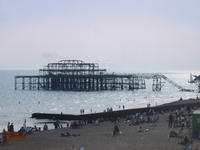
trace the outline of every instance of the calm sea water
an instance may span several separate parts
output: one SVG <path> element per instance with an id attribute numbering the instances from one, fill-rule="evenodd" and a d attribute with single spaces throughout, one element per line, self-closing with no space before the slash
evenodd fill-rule
<path id="1" fill-rule="evenodd" d="M 131 91 L 113 91 L 91 92 L 75 92 L 53 91 L 30 91 L 14 90 L 14 75 L 36 75 L 39 73 L 36 71 L 24 71 L 17 70 L 13 71 L 0 71 L 0 132 L 7 126 L 8 121 L 14 123 L 16 131 L 22 125 L 25 119 L 26 119 L 28 126 L 32 126 L 39 121 L 30 118 L 32 113 L 40 112 L 51 113 L 58 113 L 79 114 L 80 109 L 85 109 L 85 113 L 90 113 L 92 108 L 92 112 L 100 112 L 104 111 L 107 107 L 111 107 L 115 110 L 122 109 L 118 107 L 124 105 L 126 109 L 131 108 L 146 107 L 149 102 L 152 106 L 174 101 L 182 97 L 185 99 L 188 98 L 195 98 L 197 95 L 197 93 L 181 92 L 171 84 L 165 83 L 163 88 L 161 92 L 152 92 L 152 80 L 146 80 L 147 89 L 143 90 Z M 194 89 L 198 87 L 193 84 L 189 84 L 188 82 L 190 74 L 190 71 L 170 72 L 164 73 L 167 77 L 171 79 L 180 85 L 187 88 Z M 191 72 L 194 73 L 199 73 L 197 72 Z"/>

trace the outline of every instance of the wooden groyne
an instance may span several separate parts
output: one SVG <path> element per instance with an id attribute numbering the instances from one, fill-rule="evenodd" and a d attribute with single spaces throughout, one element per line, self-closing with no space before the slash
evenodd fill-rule
<path id="1" fill-rule="evenodd" d="M 182 107 L 200 107 L 200 100 L 192 99 L 188 99 L 190 100 L 178 101 L 161 105 L 149 108 L 143 108 L 131 109 L 121 110 L 109 112 L 96 113 L 80 115 L 64 114 L 58 114 L 40 113 L 36 113 L 32 114 L 32 118 L 41 119 L 64 120 L 93 120 L 102 118 L 105 119 L 110 119 L 120 117 L 124 117 L 128 115 L 134 114 L 140 112 L 146 112 L 150 110 L 148 109 L 153 109 L 158 112 L 163 111 L 167 111 L 181 108 Z"/>

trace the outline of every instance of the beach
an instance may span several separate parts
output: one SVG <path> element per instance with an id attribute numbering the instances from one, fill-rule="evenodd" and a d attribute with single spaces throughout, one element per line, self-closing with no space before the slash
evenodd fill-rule
<path id="1" fill-rule="evenodd" d="M 66 128 L 62 128 L 45 131 L 35 132 L 32 134 L 27 136 L 26 140 L 10 142 L 7 144 L 1 146 L 0 149 L 5 150 L 58 150 L 67 150 L 73 146 L 77 148 L 77 150 L 81 147 L 83 147 L 87 150 L 120 150 L 124 149 L 129 150 L 135 149 L 133 150 L 183 150 L 184 146 L 178 143 L 182 140 L 178 138 L 169 137 L 170 130 L 171 131 L 179 132 L 180 128 L 168 128 L 168 117 L 169 113 L 167 112 L 159 115 L 159 119 L 154 123 L 143 123 L 141 124 L 143 131 L 139 133 L 137 130 L 138 126 L 129 126 L 129 122 L 122 118 L 117 122 L 105 121 L 98 124 L 99 125 L 91 124 L 85 125 L 79 129 Z M 112 136 L 113 128 L 116 123 L 121 131 L 121 135 Z M 200 148 L 200 141 L 193 139 L 192 148 Z M 74 136 L 62 137 L 60 133 L 65 133 L 68 132 L 77 135 L 81 136 Z M 187 128 L 184 128 L 183 133 L 189 137 L 191 137 L 191 134 Z"/>
<path id="2" fill-rule="evenodd" d="M 200 69 L 199 65 L 200 47 L 200 0 L 147 0 L 143 1 L 135 0 L 101 0 L 97 1 L 91 0 L 81 0 L 77 1 L 69 0 L 19 0 L 0 0 L 0 133 L 0 150 L 200 150 Z"/>

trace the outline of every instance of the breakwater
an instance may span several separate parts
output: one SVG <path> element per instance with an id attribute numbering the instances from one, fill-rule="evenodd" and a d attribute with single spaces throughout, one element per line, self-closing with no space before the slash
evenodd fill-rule
<path id="1" fill-rule="evenodd" d="M 106 119 L 110 119 L 120 117 L 125 117 L 125 116 L 140 112 L 146 112 L 150 110 L 148 109 L 154 109 L 156 112 L 167 111 L 181 108 L 182 107 L 200 107 L 200 100 L 192 99 L 187 99 L 189 100 L 179 101 L 178 101 L 161 105 L 153 107 L 145 108 L 130 109 L 122 110 L 115 111 L 109 112 L 96 113 L 79 115 L 65 114 L 58 114 L 40 113 L 34 113 L 32 114 L 32 118 L 41 119 L 66 120 L 89 120 L 102 119 L 100 118 Z"/>

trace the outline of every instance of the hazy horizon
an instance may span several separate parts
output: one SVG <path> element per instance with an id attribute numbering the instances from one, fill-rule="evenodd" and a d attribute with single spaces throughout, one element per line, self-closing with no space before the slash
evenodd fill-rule
<path id="1" fill-rule="evenodd" d="M 200 1 L 196 0 L 143 0 L 139 1 L 135 0 L 125 0 L 95 1 L 89 0 L 81 1 L 77 0 L 73 1 L 58 0 L 60 1 L 50 0 L 31 0 L 27 1 L 23 0 L 0 0 L 0 70 L 27 70 L 37 70 L 42 67 L 51 62 L 56 62 L 62 59 L 80 59 L 86 61 L 99 63 L 101 68 L 105 68 L 109 71 L 124 72 L 148 72 L 166 70 L 199 70 L 200 42 Z"/>

